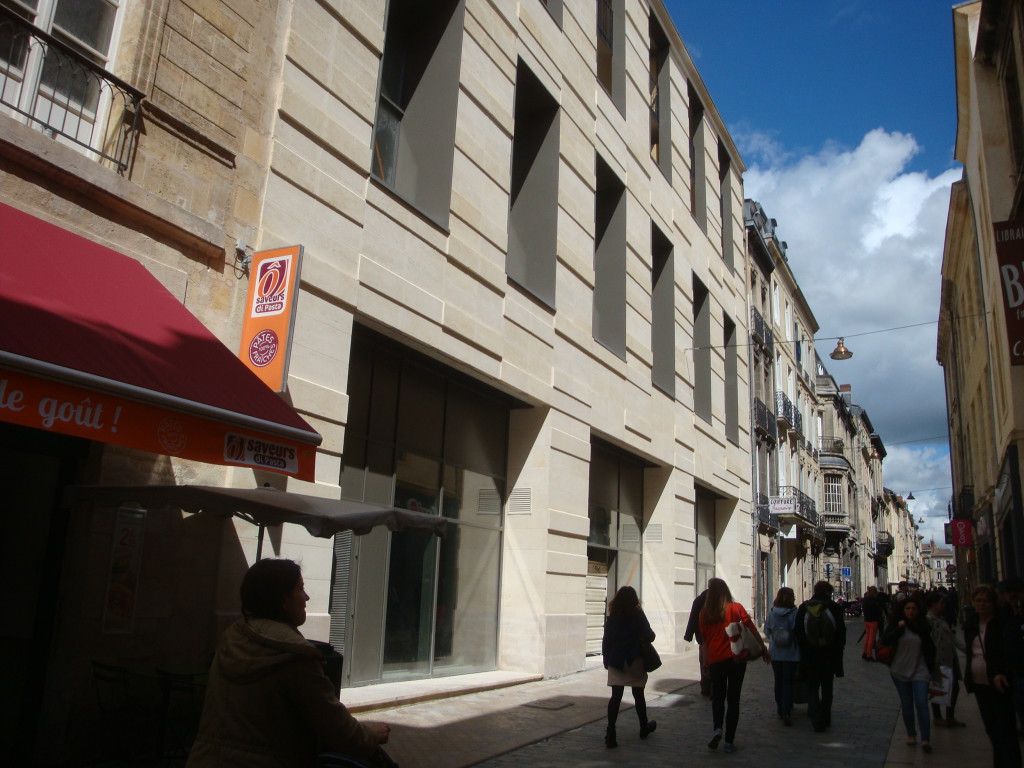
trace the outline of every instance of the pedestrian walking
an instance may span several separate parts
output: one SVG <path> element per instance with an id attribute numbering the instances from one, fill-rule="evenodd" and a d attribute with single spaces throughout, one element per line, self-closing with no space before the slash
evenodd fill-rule
<path id="1" fill-rule="evenodd" d="M 862 659 L 869 661 L 875 661 L 874 653 L 878 638 L 878 634 L 881 629 L 884 615 L 883 606 L 877 587 L 871 585 L 867 590 L 862 601 L 862 611 L 864 622 L 864 630 L 862 652 Z"/>
<path id="2" fill-rule="evenodd" d="M 980 585 L 971 592 L 971 599 L 974 612 L 964 622 L 963 631 L 967 657 L 964 674 L 965 687 L 968 693 L 975 696 L 986 732 L 992 744 L 994 768 L 1021 768 L 1021 756 L 1016 727 L 1016 720 L 1009 680 L 1011 661 L 1009 657 L 1005 618 L 996 612 L 997 595 L 995 589 L 988 585 Z"/>
<path id="3" fill-rule="evenodd" d="M 927 753 L 931 752 L 931 723 L 928 704 L 931 682 L 939 677 L 935 661 L 935 647 L 932 641 L 929 625 L 916 598 L 907 598 L 893 607 L 894 613 L 883 634 L 883 643 L 895 648 L 889 671 L 900 698 L 901 710 L 907 736 L 906 743 L 911 746 L 916 745 L 919 731 L 922 749 Z"/>
<path id="4" fill-rule="evenodd" d="M 1003 608 L 1007 631 L 1008 651 L 1007 655 L 1010 662 L 1010 686 L 1019 730 L 1024 732 L 1024 580 L 1014 576 L 1003 583 L 1003 596 L 1005 604 Z"/>
<path id="5" fill-rule="evenodd" d="M 796 620 L 797 610 L 794 591 L 788 587 L 781 587 L 778 592 L 765 624 L 765 635 L 768 639 L 775 685 L 774 692 L 778 715 L 786 726 L 792 725 L 791 717 L 794 698 L 795 677 L 800 663 L 800 651 L 796 635 Z"/>
<path id="6" fill-rule="evenodd" d="M 698 644 L 698 660 L 700 672 L 699 688 L 702 696 L 709 697 L 711 693 L 710 673 L 707 661 L 706 651 L 699 624 L 699 616 L 704 604 L 707 594 L 707 588 L 694 599 L 684 634 L 684 640 L 690 642 L 695 640 Z"/>
<path id="7" fill-rule="evenodd" d="M 640 738 L 644 739 L 657 728 L 655 720 L 648 721 L 644 691 L 648 678 L 643 661 L 641 643 L 654 641 L 656 635 L 642 609 L 638 595 L 632 586 L 624 586 L 619 589 L 609 604 L 602 643 L 603 663 L 608 672 L 607 684 L 612 690 L 607 706 L 607 721 L 605 744 L 607 748 L 617 748 L 616 722 L 625 687 L 630 686 L 640 727 Z"/>
<path id="8" fill-rule="evenodd" d="M 796 628 L 801 657 L 801 666 L 808 691 L 808 713 L 814 730 L 820 732 L 830 727 L 832 710 L 835 677 L 844 677 L 843 650 L 846 640 L 845 618 L 841 609 L 832 601 L 833 587 L 828 581 L 820 581 L 815 584 L 811 598 L 800 606 L 796 619 Z"/>
<path id="9" fill-rule="evenodd" d="M 935 651 L 935 662 L 945 687 L 948 674 L 948 701 L 945 708 L 945 715 L 943 719 L 940 704 L 935 702 L 931 703 L 933 724 L 940 727 L 963 727 L 967 724 L 955 718 L 955 707 L 958 699 L 959 683 L 962 678 L 957 650 L 965 651 L 964 643 L 959 640 L 945 618 L 945 606 L 946 596 L 938 592 L 928 594 L 926 600 L 927 618 Z"/>
<path id="10" fill-rule="evenodd" d="M 711 578 L 708 583 L 707 593 L 704 605 L 699 615 L 700 628 L 704 641 L 710 670 L 713 725 L 713 733 L 707 748 L 715 750 L 724 737 L 724 750 L 730 753 L 736 751 L 735 738 L 740 712 L 740 698 L 747 662 L 735 660 L 726 629 L 727 625 L 734 622 L 744 624 L 762 645 L 761 657 L 767 665 L 772 659 L 759 632 L 743 606 L 734 600 L 725 581 L 718 578 Z"/>

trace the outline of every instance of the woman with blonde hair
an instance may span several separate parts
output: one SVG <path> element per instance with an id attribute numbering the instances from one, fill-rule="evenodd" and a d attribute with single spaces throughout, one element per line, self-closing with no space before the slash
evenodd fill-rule
<path id="1" fill-rule="evenodd" d="M 655 634 L 641 607 L 639 598 L 634 588 L 629 585 L 619 589 L 609 604 L 602 643 L 603 663 L 608 672 L 607 683 L 612 692 L 607 707 L 606 747 L 613 748 L 617 746 L 616 721 L 625 686 L 630 686 L 640 727 L 639 737 L 643 740 L 656 729 L 657 724 L 655 720 L 648 721 L 644 690 L 648 678 L 641 652 L 641 642 L 653 642 Z"/>
<path id="2" fill-rule="evenodd" d="M 735 660 L 726 629 L 727 625 L 734 622 L 744 624 L 762 645 L 761 659 L 768 665 L 771 661 L 771 657 L 758 630 L 742 605 L 734 600 L 725 581 L 718 578 L 711 578 L 708 583 L 707 595 L 700 617 L 700 627 L 707 649 L 707 657 L 711 678 L 713 733 L 707 748 L 715 750 L 724 737 L 726 752 L 736 752 L 734 740 L 739 718 L 741 690 L 746 668 L 745 662 Z"/>

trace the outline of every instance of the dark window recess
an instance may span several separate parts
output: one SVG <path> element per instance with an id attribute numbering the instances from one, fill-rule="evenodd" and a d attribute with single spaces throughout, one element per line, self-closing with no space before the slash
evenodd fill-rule
<path id="1" fill-rule="evenodd" d="M 671 181 L 671 118 L 671 111 L 669 97 L 671 91 L 669 61 L 669 42 L 663 30 L 652 13 L 649 19 L 649 37 L 650 41 L 649 62 L 649 96 L 650 152 L 652 160 L 656 163 L 666 177 Z"/>
<path id="2" fill-rule="evenodd" d="M 692 84 L 688 82 L 688 122 L 689 132 L 688 136 L 690 185 L 690 210 L 700 226 L 706 231 L 706 202 L 704 144 L 703 130 L 704 108 L 702 103 Z"/>
<path id="3" fill-rule="evenodd" d="M 694 275 L 693 280 L 693 352 L 694 410 L 705 422 L 712 423 L 712 407 L 711 386 L 712 378 L 711 363 L 712 359 L 710 298 L 708 288 Z"/>
<path id="4" fill-rule="evenodd" d="M 595 227 L 593 327 L 593 337 L 622 359 L 626 358 L 626 198 L 624 185 L 609 166 L 598 156 L 596 160 Z"/>
<path id="5" fill-rule="evenodd" d="M 652 313 L 651 335 L 652 357 L 652 383 L 674 399 L 675 393 L 675 312 L 674 257 L 672 243 L 657 226 L 652 224 L 651 239 L 652 260 L 651 289 Z"/>
<path id="6" fill-rule="evenodd" d="M 731 271 L 735 271 L 734 262 L 734 247 L 733 243 L 734 225 L 732 211 L 732 185 L 731 162 L 729 154 L 723 142 L 719 138 L 718 147 L 721 236 L 722 259 Z"/>
<path id="7" fill-rule="evenodd" d="M 597 60 L 597 78 L 604 90 L 608 93 L 620 114 L 624 114 L 626 82 L 625 71 L 625 0 L 596 0 L 597 25 L 596 36 Z"/>
<path id="8" fill-rule="evenodd" d="M 427 3 L 416 0 L 391 0 L 388 12 L 370 170 L 381 181 L 436 222 L 446 225 L 450 202 L 465 0 L 437 0 Z"/>
<path id="9" fill-rule="evenodd" d="M 735 323 L 726 315 L 724 319 L 724 362 L 725 426 L 727 439 L 735 444 L 739 445 L 739 353 Z"/>
<path id="10" fill-rule="evenodd" d="M 524 63 L 520 60 L 517 71 L 512 148 L 508 254 L 505 268 L 509 277 L 549 307 L 555 307 L 559 149 L 559 105 Z"/>

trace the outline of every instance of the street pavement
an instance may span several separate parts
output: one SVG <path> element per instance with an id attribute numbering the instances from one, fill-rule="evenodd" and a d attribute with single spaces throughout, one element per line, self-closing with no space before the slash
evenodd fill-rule
<path id="1" fill-rule="evenodd" d="M 641 764 L 648 768 L 719 766 L 724 760 L 766 768 L 786 766 L 907 768 L 914 766 L 971 768 L 992 765 L 991 749 L 972 698 L 962 692 L 956 715 L 967 723 L 967 728 L 933 728 L 933 754 L 905 744 L 906 735 L 899 714 L 897 693 L 884 665 L 862 661 L 856 639 L 862 631 L 861 619 L 849 619 L 845 677 L 836 680 L 832 727 L 824 733 L 813 732 L 804 704 L 795 707 L 792 727 L 785 727 L 776 715 L 771 668 L 759 661 L 748 664 L 734 755 L 705 747 L 712 731 L 710 700 L 699 695 L 696 653 L 663 656 L 664 666 L 651 675 L 646 694 L 649 717 L 658 721 L 658 730 L 642 741 L 629 691 L 625 694 L 618 720 L 618 748 L 608 749 L 603 745 L 608 691 L 604 670 L 595 659 L 586 671 L 547 681 L 516 675 L 466 676 L 422 684 L 398 683 L 342 690 L 342 699 L 360 719 L 390 723 L 393 732 L 387 750 L 403 768 L 499 768 L 529 766 L 533 768 L 606 768 Z M 486 689 L 460 695 L 460 685 Z"/>

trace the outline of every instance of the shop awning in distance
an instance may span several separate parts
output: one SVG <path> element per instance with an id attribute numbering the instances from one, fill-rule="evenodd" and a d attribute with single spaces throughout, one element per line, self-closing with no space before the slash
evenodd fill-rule
<path id="1" fill-rule="evenodd" d="M 0 203 L 0 421 L 203 462 L 270 470 L 312 481 L 319 435 L 285 402 L 254 375 L 138 261 L 9 206 Z"/>

